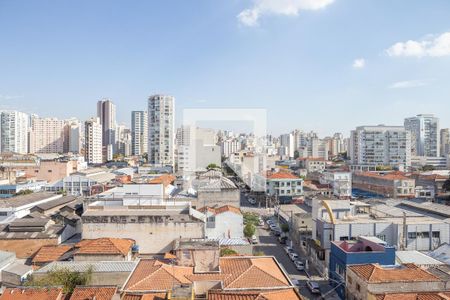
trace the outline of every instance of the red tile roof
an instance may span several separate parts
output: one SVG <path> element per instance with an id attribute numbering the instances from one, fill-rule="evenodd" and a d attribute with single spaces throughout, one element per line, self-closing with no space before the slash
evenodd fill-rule
<path id="1" fill-rule="evenodd" d="M 62 288 L 6 288 L 3 293 L 0 297 L 0 300 L 61 300 L 63 295 Z"/>
<path id="2" fill-rule="evenodd" d="M 227 291 L 213 290 L 208 293 L 208 300 L 276 300 L 280 299 L 287 300 L 297 300 L 302 299 L 300 295 L 293 289 L 283 289 L 285 290 L 261 291 Z"/>
<path id="3" fill-rule="evenodd" d="M 44 246 L 40 248 L 40 249 L 35 255 L 32 260 L 33 265 L 34 264 L 38 264 L 52 262 L 57 260 L 74 247 L 67 245 L 47 245 L 49 246 Z"/>
<path id="4" fill-rule="evenodd" d="M 152 179 L 149 182 L 149 184 L 162 184 L 165 186 L 169 185 L 170 184 L 176 180 L 176 178 L 174 175 L 168 174 L 164 174 L 160 176 Z"/>
<path id="5" fill-rule="evenodd" d="M 387 180 L 406 180 L 410 179 L 413 180 L 413 179 L 406 176 L 404 172 L 396 171 L 388 173 L 384 174 L 382 174 L 371 172 L 359 172 L 355 173 L 355 175 L 359 176 L 372 177 Z"/>
<path id="6" fill-rule="evenodd" d="M 283 172 L 276 172 L 278 173 L 273 173 L 267 176 L 267 179 L 300 179 L 299 177 L 292 174 L 293 173 Z"/>
<path id="7" fill-rule="evenodd" d="M 394 293 L 390 294 L 376 295 L 376 300 L 450 300 L 450 292 L 422 292 L 420 293 Z"/>
<path id="8" fill-rule="evenodd" d="M 197 210 L 204 212 L 207 210 L 212 213 L 215 214 L 220 214 L 228 211 L 231 212 L 238 214 L 241 214 L 241 212 L 239 208 L 230 205 L 226 205 L 221 207 L 216 208 L 210 207 L 203 207 Z"/>
<path id="9" fill-rule="evenodd" d="M 251 288 L 255 289 L 262 288 L 286 288 L 292 286 L 273 257 L 223 257 L 219 261 L 221 273 L 208 273 L 196 274 L 193 267 L 172 266 L 156 260 L 150 259 L 141 259 L 125 285 L 124 291 L 164 291 L 169 290 L 175 284 L 190 284 L 196 281 L 221 281 L 224 288 L 229 289 Z"/>
<path id="10" fill-rule="evenodd" d="M 125 293 L 122 299 L 123 300 L 166 300 L 166 293 L 151 293 L 141 294 L 129 293 Z"/>
<path id="11" fill-rule="evenodd" d="M 74 290 L 69 300 L 111 300 L 116 293 L 118 287 L 114 286 L 77 286 Z"/>
<path id="12" fill-rule="evenodd" d="M 122 255 L 126 256 L 129 252 L 134 244 L 134 241 L 129 239 L 107 238 L 98 238 L 100 239 L 83 240 L 76 245 L 78 249 L 76 254 L 87 254 L 96 255 L 111 254 Z"/>
<path id="13" fill-rule="evenodd" d="M 353 272 L 361 278 L 370 283 L 397 282 L 417 282 L 440 281 L 438 277 L 428 272 L 413 264 L 404 264 L 403 266 L 391 268 L 392 267 L 383 267 L 377 264 L 367 264 L 363 265 L 354 265 L 349 267 Z"/>

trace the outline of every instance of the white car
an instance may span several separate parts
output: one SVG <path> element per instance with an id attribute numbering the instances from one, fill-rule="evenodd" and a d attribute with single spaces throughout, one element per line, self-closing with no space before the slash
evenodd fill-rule
<path id="1" fill-rule="evenodd" d="M 290 253 L 294 252 L 293 248 L 288 246 L 287 246 L 285 247 L 284 248 L 284 249 L 287 255 L 288 254 L 289 256 L 289 252 Z"/>
<path id="2" fill-rule="evenodd" d="M 258 240 L 256 236 L 254 234 L 251 239 L 252 240 L 252 244 L 257 244 L 258 242 Z"/>
<path id="3" fill-rule="evenodd" d="M 293 261 L 298 260 L 299 258 L 298 254 L 294 253 L 296 252 L 291 252 L 289 255 L 290 259 Z"/>
<path id="4" fill-rule="evenodd" d="M 318 283 L 317 282 L 309 281 L 307 283 L 308 290 L 309 289 L 312 294 L 318 294 L 322 293 L 320 291 L 320 287 Z"/>
<path id="5" fill-rule="evenodd" d="M 300 261 L 294 261 L 294 264 L 297 270 L 299 271 L 303 271 L 305 268 L 304 263 Z"/>

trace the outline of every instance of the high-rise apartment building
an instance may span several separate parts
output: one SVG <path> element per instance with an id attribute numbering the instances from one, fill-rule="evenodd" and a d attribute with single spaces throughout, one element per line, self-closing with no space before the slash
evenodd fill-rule
<path id="1" fill-rule="evenodd" d="M 31 122 L 29 153 L 64 153 L 64 121 L 56 118 L 41 118 L 35 116 L 31 117 Z"/>
<path id="2" fill-rule="evenodd" d="M 110 99 L 104 99 L 97 102 L 97 116 L 99 119 L 102 126 L 102 137 L 103 141 L 102 144 L 104 148 L 105 153 L 107 153 L 107 157 L 111 157 L 115 152 L 117 139 L 116 132 L 116 106 Z"/>
<path id="3" fill-rule="evenodd" d="M 64 131 L 64 152 L 69 152 L 78 154 L 81 153 L 82 145 L 82 128 L 81 124 L 76 118 L 72 118 L 72 119 L 65 120 Z"/>
<path id="4" fill-rule="evenodd" d="M 132 111 L 131 116 L 131 127 L 132 149 L 132 155 L 143 155 L 144 153 L 148 153 L 148 116 L 147 111 Z"/>
<path id="5" fill-rule="evenodd" d="M 150 164 L 165 166 L 174 166 L 174 140 L 175 136 L 174 121 L 174 115 L 175 97 L 164 95 L 154 95 L 149 97 L 148 102 L 148 159 Z"/>
<path id="6" fill-rule="evenodd" d="M 29 120 L 29 116 L 23 112 L 13 111 L 2 111 L 0 114 L 0 152 L 12 152 L 22 154 L 26 154 L 28 151 L 28 140 Z"/>
<path id="7" fill-rule="evenodd" d="M 88 164 L 99 164 L 103 163 L 102 138 L 102 125 L 100 122 L 99 118 L 92 118 L 85 122 L 85 159 Z"/>
<path id="8" fill-rule="evenodd" d="M 117 152 L 118 153 L 126 157 L 131 155 L 132 143 L 131 130 L 124 125 L 123 124 L 117 126 L 117 132 L 116 130 L 117 138 L 117 144 L 116 148 Z"/>
<path id="9" fill-rule="evenodd" d="M 441 129 L 440 134 L 440 153 L 442 157 L 445 157 L 449 155 L 450 153 L 450 129 L 446 128 L 447 129 Z"/>
<path id="10" fill-rule="evenodd" d="M 382 166 L 407 167 L 411 166 L 411 133 L 402 126 L 388 126 L 380 125 L 378 126 L 360 126 L 351 132 L 350 143 L 350 157 L 352 165 L 367 166 Z"/>
<path id="11" fill-rule="evenodd" d="M 414 117 L 408 118 L 405 119 L 404 124 L 405 128 L 411 132 L 412 142 L 412 147 L 413 155 L 419 156 L 434 157 L 440 157 L 440 141 L 439 118 L 438 118 L 431 114 L 421 114 Z"/>

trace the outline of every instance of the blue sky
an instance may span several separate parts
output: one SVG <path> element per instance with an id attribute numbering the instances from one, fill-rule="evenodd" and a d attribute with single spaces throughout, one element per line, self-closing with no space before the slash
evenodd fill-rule
<path id="1" fill-rule="evenodd" d="M 156 93 L 167 93 L 176 96 L 178 115 L 186 108 L 267 108 L 269 131 L 276 134 L 295 129 L 316 130 L 323 135 L 339 131 L 346 135 L 355 126 L 367 124 L 402 124 L 403 118 L 420 113 L 434 113 L 441 117 L 441 127 L 450 127 L 450 0 L 423 1 L 397 0 L 242 0 L 76 1 L 52 1 L 0 0 L 0 107 L 62 118 L 74 116 L 84 120 L 95 114 L 96 101 L 106 96 L 116 102 L 119 122 L 129 123 L 131 110 L 145 109 L 147 96 Z"/>

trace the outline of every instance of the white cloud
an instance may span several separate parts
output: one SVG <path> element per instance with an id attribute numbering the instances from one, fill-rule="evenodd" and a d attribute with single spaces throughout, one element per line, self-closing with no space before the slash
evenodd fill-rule
<path id="1" fill-rule="evenodd" d="M 429 36 L 426 38 L 418 41 L 410 40 L 403 42 L 399 42 L 393 45 L 386 50 L 387 55 L 394 57 L 404 56 L 405 57 L 426 57 L 424 56 L 437 57 L 446 56 L 450 55 L 450 32 L 447 32 L 437 36 Z"/>
<path id="2" fill-rule="evenodd" d="M 396 82 L 390 85 L 389 88 L 394 89 L 411 88 L 424 86 L 429 85 L 431 80 L 410 80 L 406 81 L 402 81 Z"/>
<path id="3" fill-rule="evenodd" d="M 239 13 L 237 17 L 241 24 L 248 26 L 256 26 L 259 24 L 258 22 L 261 16 L 266 15 L 277 15 L 296 16 L 302 10 L 318 10 L 324 8 L 334 2 L 334 0 L 253 0 L 253 7 L 246 9 Z"/>
<path id="4" fill-rule="evenodd" d="M 352 67 L 355 69 L 361 69 L 365 67 L 366 62 L 364 58 L 358 58 L 353 61 Z"/>

